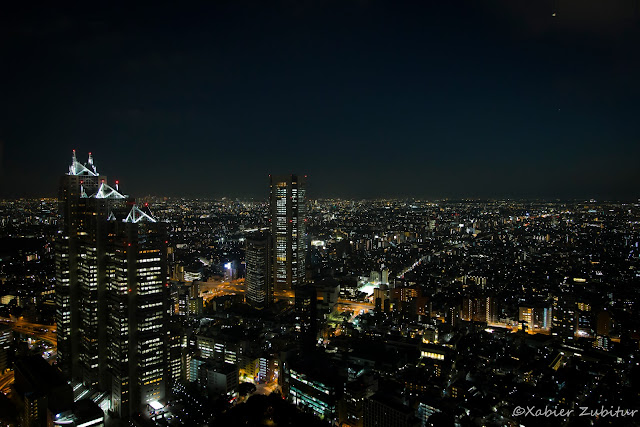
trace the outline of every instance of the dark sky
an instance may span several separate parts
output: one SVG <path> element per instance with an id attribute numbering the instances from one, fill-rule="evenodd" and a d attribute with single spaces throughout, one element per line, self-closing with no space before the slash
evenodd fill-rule
<path id="1" fill-rule="evenodd" d="M 59 176 L 67 170 L 73 147 L 83 158 L 92 150 L 99 171 L 119 180 L 125 193 L 136 195 L 266 197 L 268 173 L 306 173 L 311 197 L 525 197 L 637 199 L 640 195 L 640 0 L 371 1 L 252 1 L 233 0 L 202 2 L 129 2 L 124 6 L 99 8 L 92 2 L 76 10 L 50 5 L 17 10 L 0 5 L 0 197 L 55 195 Z"/>

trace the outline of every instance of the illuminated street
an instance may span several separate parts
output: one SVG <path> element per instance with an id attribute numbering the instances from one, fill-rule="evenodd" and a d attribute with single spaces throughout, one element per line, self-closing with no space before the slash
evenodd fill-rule
<path id="1" fill-rule="evenodd" d="M 11 325 L 13 330 L 22 334 L 31 336 L 46 341 L 55 347 L 57 341 L 56 334 L 56 325 L 47 325 L 32 323 L 20 318 L 15 320 L 7 318 L 0 318 L 0 322 Z"/>
<path id="2" fill-rule="evenodd" d="M 14 373 L 12 370 L 0 375 L 0 392 L 6 394 L 10 393 L 11 389 L 11 385 L 13 384 L 14 380 Z"/>
<path id="3" fill-rule="evenodd" d="M 245 288 L 244 279 L 238 279 L 233 281 L 214 281 L 200 282 L 200 295 L 207 301 L 215 297 L 224 295 L 245 294 Z M 338 299 L 337 303 L 342 307 L 338 310 L 353 310 L 357 315 L 371 310 L 375 307 L 373 303 L 353 301 L 344 299 Z M 274 298 L 293 301 L 295 297 L 294 291 L 274 291 Z M 318 301 L 322 301 L 322 297 L 318 297 Z"/>

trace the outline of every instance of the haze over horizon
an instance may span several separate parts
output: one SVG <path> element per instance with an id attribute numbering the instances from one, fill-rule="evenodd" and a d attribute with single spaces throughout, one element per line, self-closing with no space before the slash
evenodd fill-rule
<path id="1" fill-rule="evenodd" d="M 268 173 L 308 173 L 309 198 L 518 198 L 638 200 L 640 141 L 638 133 L 640 56 L 636 54 L 640 33 L 638 2 L 494 1 L 478 3 L 469 1 L 408 4 L 374 1 L 279 1 L 268 5 L 250 1 L 225 1 L 201 5 L 137 3 L 124 12 L 92 5 L 67 10 L 49 5 L 36 9 L 18 5 L 0 17 L 1 50 L 6 66 L 1 68 L 4 101 L 0 107 L 0 198 L 55 196 L 60 176 L 67 170 L 73 148 L 83 161 L 91 150 L 99 171 L 120 182 L 124 193 L 136 195 L 267 199 Z"/>

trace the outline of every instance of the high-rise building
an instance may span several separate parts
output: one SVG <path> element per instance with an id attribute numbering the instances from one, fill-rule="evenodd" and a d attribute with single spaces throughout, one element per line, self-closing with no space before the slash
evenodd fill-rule
<path id="1" fill-rule="evenodd" d="M 184 374 L 182 362 L 183 358 L 183 350 L 182 343 L 184 336 L 180 323 L 169 324 L 168 332 L 167 373 L 167 379 L 169 380 L 169 384 L 176 384 L 184 379 Z"/>
<path id="2" fill-rule="evenodd" d="M 9 367 L 9 352 L 11 347 L 12 337 L 12 330 L 10 325 L 0 325 L 0 374 L 4 374 L 4 373 Z"/>
<path id="3" fill-rule="evenodd" d="M 166 277 L 166 240 L 164 228 L 153 217 L 147 206 L 137 206 L 134 200 L 120 193 L 117 180 L 114 188 L 107 184 L 107 177 L 98 174 L 90 153 L 87 164 L 78 162 L 74 151 L 69 172 L 61 178 L 59 198 L 61 225 L 56 241 L 56 285 L 58 364 L 67 378 L 82 383 L 86 388 L 111 392 L 111 410 L 122 417 L 137 412 L 143 404 L 164 398 L 165 354 L 165 319 L 167 312 L 165 295 L 168 291 Z"/>
<path id="4" fill-rule="evenodd" d="M 597 323 L 596 327 L 596 331 L 597 335 L 600 335 L 608 337 L 612 328 L 613 324 L 611 315 L 609 311 L 603 310 L 598 313 L 596 319 Z"/>
<path id="5" fill-rule="evenodd" d="M 77 160 L 74 151 L 71 165 L 67 174 L 62 177 L 59 192 L 60 227 L 56 241 L 56 284 L 58 363 L 63 372 L 69 377 L 79 380 L 90 386 L 106 387 L 106 359 L 107 355 L 105 322 L 106 318 L 106 290 L 107 278 L 105 258 L 107 243 L 107 230 L 109 213 L 119 210 L 126 210 L 126 197 L 106 183 L 106 176 L 98 174 L 90 152 L 88 162 L 84 165 Z"/>
<path id="6" fill-rule="evenodd" d="M 62 373 L 55 367 L 50 365 L 41 356 L 25 356 L 17 359 L 14 364 L 14 374 L 15 378 L 14 389 L 17 398 L 23 409 L 21 416 L 21 425 L 28 426 L 44 426 L 49 425 L 47 421 L 51 416 L 70 409 L 73 403 L 72 394 L 72 389 L 63 377 Z"/>
<path id="7" fill-rule="evenodd" d="M 461 315 L 462 320 L 469 321 L 493 323 L 497 322 L 497 311 L 495 298 L 489 297 L 466 297 L 463 299 Z"/>
<path id="8" fill-rule="evenodd" d="M 388 268 L 384 268 L 381 273 L 381 283 L 384 284 L 389 284 L 389 270 Z"/>
<path id="9" fill-rule="evenodd" d="M 378 284 L 382 281 L 380 281 L 381 277 L 380 276 L 380 272 L 378 271 L 373 270 L 370 274 L 370 282 L 373 284 Z"/>
<path id="10" fill-rule="evenodd" d="M 574 340 L 578 325 L 578 310 L 574 294 L 571 292 L 564 292 L 554 297 L 553 308 L 553 321 L 552 334 L 558 336 L 564 341 L 570 341 Z"/>
<path id="11" fill-rule="evenodd" d="M 378 380 L 369 374 L 364 374 L 345 384 L 343 395 L 338 404 L 339 421 L 341 426 L 346 427 L 363 427 L 364 404 L 365 400 L 373 395 L 378 389 Z"/>
<path id="12" fill-rule="evenodd" d="M 293 357 L 283 362 L 281 370 L 283 395 L 292 403 L 300 408 L 312 413 L 326 422 L 334 425 L 337 418 L 337 407 L 344 385 L 332 361 L 323 353 L 307 353 L 304 357 Z"/>
<path id="13" fill-rule="evenodd" d="M 255 233 L 248 236 L 246 240 L 246 250 L 245 254 L 246 264 L 246 299 L 248 304 L 260 309 L 267 307 L 272 303 L 273 299 L 271 243 L 270 236 L 266 233 Z"/>
<path id="14" fill-rule="evenodd" d="M 528 331 L 540 332 L 541 331 L 550 331 L 552 326 L 552 308 L 543 305 L 541 306 L 519 306 L 519 321 L 525 323 Z"/>
<path id="15" fill-rule="evenodd" d="M 299 286 L 295 291 L 294 303 L 295 329 L 298 334 L 304 349 L 307 350 L 315 348 L 318 333 L 317 314 L 317 291 L 314 285 Z"/>
<path id="16" fill-rule="evenodd" d="M 166 329 L 168 302 L 168 290 L 166 278 L 166 237 L 164 231 L 152 217 L 134 205 L 129 216 L 134 216 L 131 221 L 115 222 L 111 232 L 114 239 L 107 254 L 110 278 L 107 290 L 108 303 L 107 310 L 107 340 L 109 347 L 107 362 L 109 369 L 111 396 L 111 410 L 121 416 L 138 412 L 141 406 L 165 398 L 166 372 Z"/>
<path id="17" fill-rule="evenodd" d="M 270 176 L 270 212 L 273 265 L 273 284 L 276 291 L 290 290 L 304 283 L 305 273 L 306 241 L 306 177 L 298 175 L 286 175 L 282 176 Z"/>

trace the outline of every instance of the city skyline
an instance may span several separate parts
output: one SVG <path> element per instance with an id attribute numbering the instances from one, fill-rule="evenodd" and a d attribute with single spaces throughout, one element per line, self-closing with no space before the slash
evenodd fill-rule
<path id="1" fill-rule="evenodd" d="M 270 203 L 270 196 L 268 192 L 259 197 L 240 197 L 228 196 L 208 197 L 170 196 L 159 194 L 124 195 L 119 193 L 120 180 L 115 179 L 112 186 L 107 183 L 106 176 L 98 173 L 94 163 L 94 156 L 92 151 L 87 153 L 87 161 L 83 162 L 77 158 L 83 154 L 72 149 L 72 165 L 70 169 L 70 175 L 78 175 L 89 174 L 89 181 L 93 175 L 102 177 L 102 186 L 92 183 L 103 195 L 115 198 L 139 198 L 147 200 L 157 199 L 214 200 L 233 200 Z M 307 197 L 306 182 L 308 175 L 304 175 L 305 187 L 305 196 L 306 202 L 321 200 L 370 201 L 401 200 L 410 200 L 430 202 L 454 202 L 458 201 L 471 202 L 504 201 L 561 202 L 592 201 L 605 202 L 635 202 L 640 199 L 613 199 L 602 198 L 598 200 L 590 197 L 575 197 L 571 198 L 549 197 L 430 197 L 403 196 L 353 197 Z M 268 174 L 267 178 L 270 182 L 273 177 L 295 177 L 303 175 L 295 173 L 289 174 Z M 59 195 L 50 196 L 17 197 L 17 199 L 50 199 L 59 197 Z M 12 200 L 12 197 L 8 197 L 3 200 Z"/>
<path id="2" fill-rule="evenodd" d="M 635 119 L 638 109 L 640 59 L 632 53 L 640 37 L 636 2 L 607 3 L 552 0 L 532 3 L 500 1 L 429 4 L 395 4 L 380 1 L 276 3 L 272 7 L 250 2 L 217 3 L 191 8 L 185 6 L 132 8 L 124 15 L 93 7 L 63 11 L 50 7 L 36 12 L 13 4 L 16 10 L 3 14 L 2 33 L 8 66 L 0 71 L 7 88 L 0 118 L 0 198 L 55 195 L 55 168 L 71 149 L 95 152 L 136 195 L 203 197 L 263 197 L 261 182 L 271 173 L 304 173 L 313 178 L 309 197 L 374 198 L 378 197 L 459 198 L 469 197 L 637 199 L 640 173 L 634 162 L 640 154 Z"/>
<path id="3" fill-rule="evenodd" d="M 314 200 L 351 200 L 355 201 L 414 200 L 439 202 L 454 201 L 465 201 L 474 202 L 510 200 L 519 201 L 573 202 L 581 200 L 592 201 L 597 199 L 590 196 L 578 197 L 565 197 L 515 196 L 511 197 L 487 196 L 466 197 L 462 196 L 428 197 L 422 197 L 411 195 L 396 194 L 397 195 L 365 197 L 318 196 L 314 197 L 305 196 L 307 202 Z M 151 198 L 178 199 L 182 198 L 192 200 L 229 200 L 254 201 L 270 203 L 270 196 L 268 192 L 257 196 L 239 196 L 229 195 L 207 196 L 186 196 L 159 194 L 136 194 L 131 197 L 144 199 Z M 87 152 L 87 161 L 76 160 L 76 156 L 83 155 L 73 148 L 73 164 L 84 170 L 91 167 L 96 168 L 93 164 L 94 152 Z M 627 198 L 605 198 L 596 200 L 605 202 L 634 202 L 640 199 L 631 197 Z M 114 182 L 115 189 L 107 184 L 105 179 L 104 191 L 118 193 L 118 187 L 120 182 L 117 178 Z M 268 174 L 266 178 L 267 184 L 273 177 L 302 176 L 296 173 L 288 174 Z M 56 195 L 37 195 L 29 197 L 20 196 L 15 198 L 23 199 L 56 198 Z M 306 182 L 308 175 L 304 175 L 305 185 L 305 193 L 308 193 Z M 5 197 L 4 200 L 11 200 L 15 197 Z M 129 197 L 127 194 L 122 197 Z"/>
<path id="4" fill-rule="evenodd" d="M 120 4 L 8 4 L 0 15 L 0 81 L 4 82 L 0 107 L 0 424 L 10 426 L 201 426 L 412 427 L 637 425 L 640 414 L 640 138 L 637 122 L 640 115 L 640 0 L 465 0 L 447 1 L 339 0 L 218 0 L 211 2 L 140 2 Z"/>
<path id="5" fill-rule="evenodd" d="M 445 201 L 436 203 L 414 200 L 351 201 L 328 199 L 305 203 L 307 176 L 271 176 L 270 203 L 158 198 L 147 203 L 123 194 L 128 189 L 108 177 L 91 153 L 83 163 L 73 151 L 71 165 L 61 179 L 58 199 L 0 200 L 0 404 L 0 420 L 17 425 L 100 425 L 316 425 L 428 427 L 450 425 L 538 424 L 519 411 L 524 404 L 556 410 L 608 408 L 633 425 L 638 401 L 640 337 L 637 312 L 639 269 L 638 203 L 595 202 Z M 573 424 L 579 416 L 562 412 L 555 425 Z"/>

